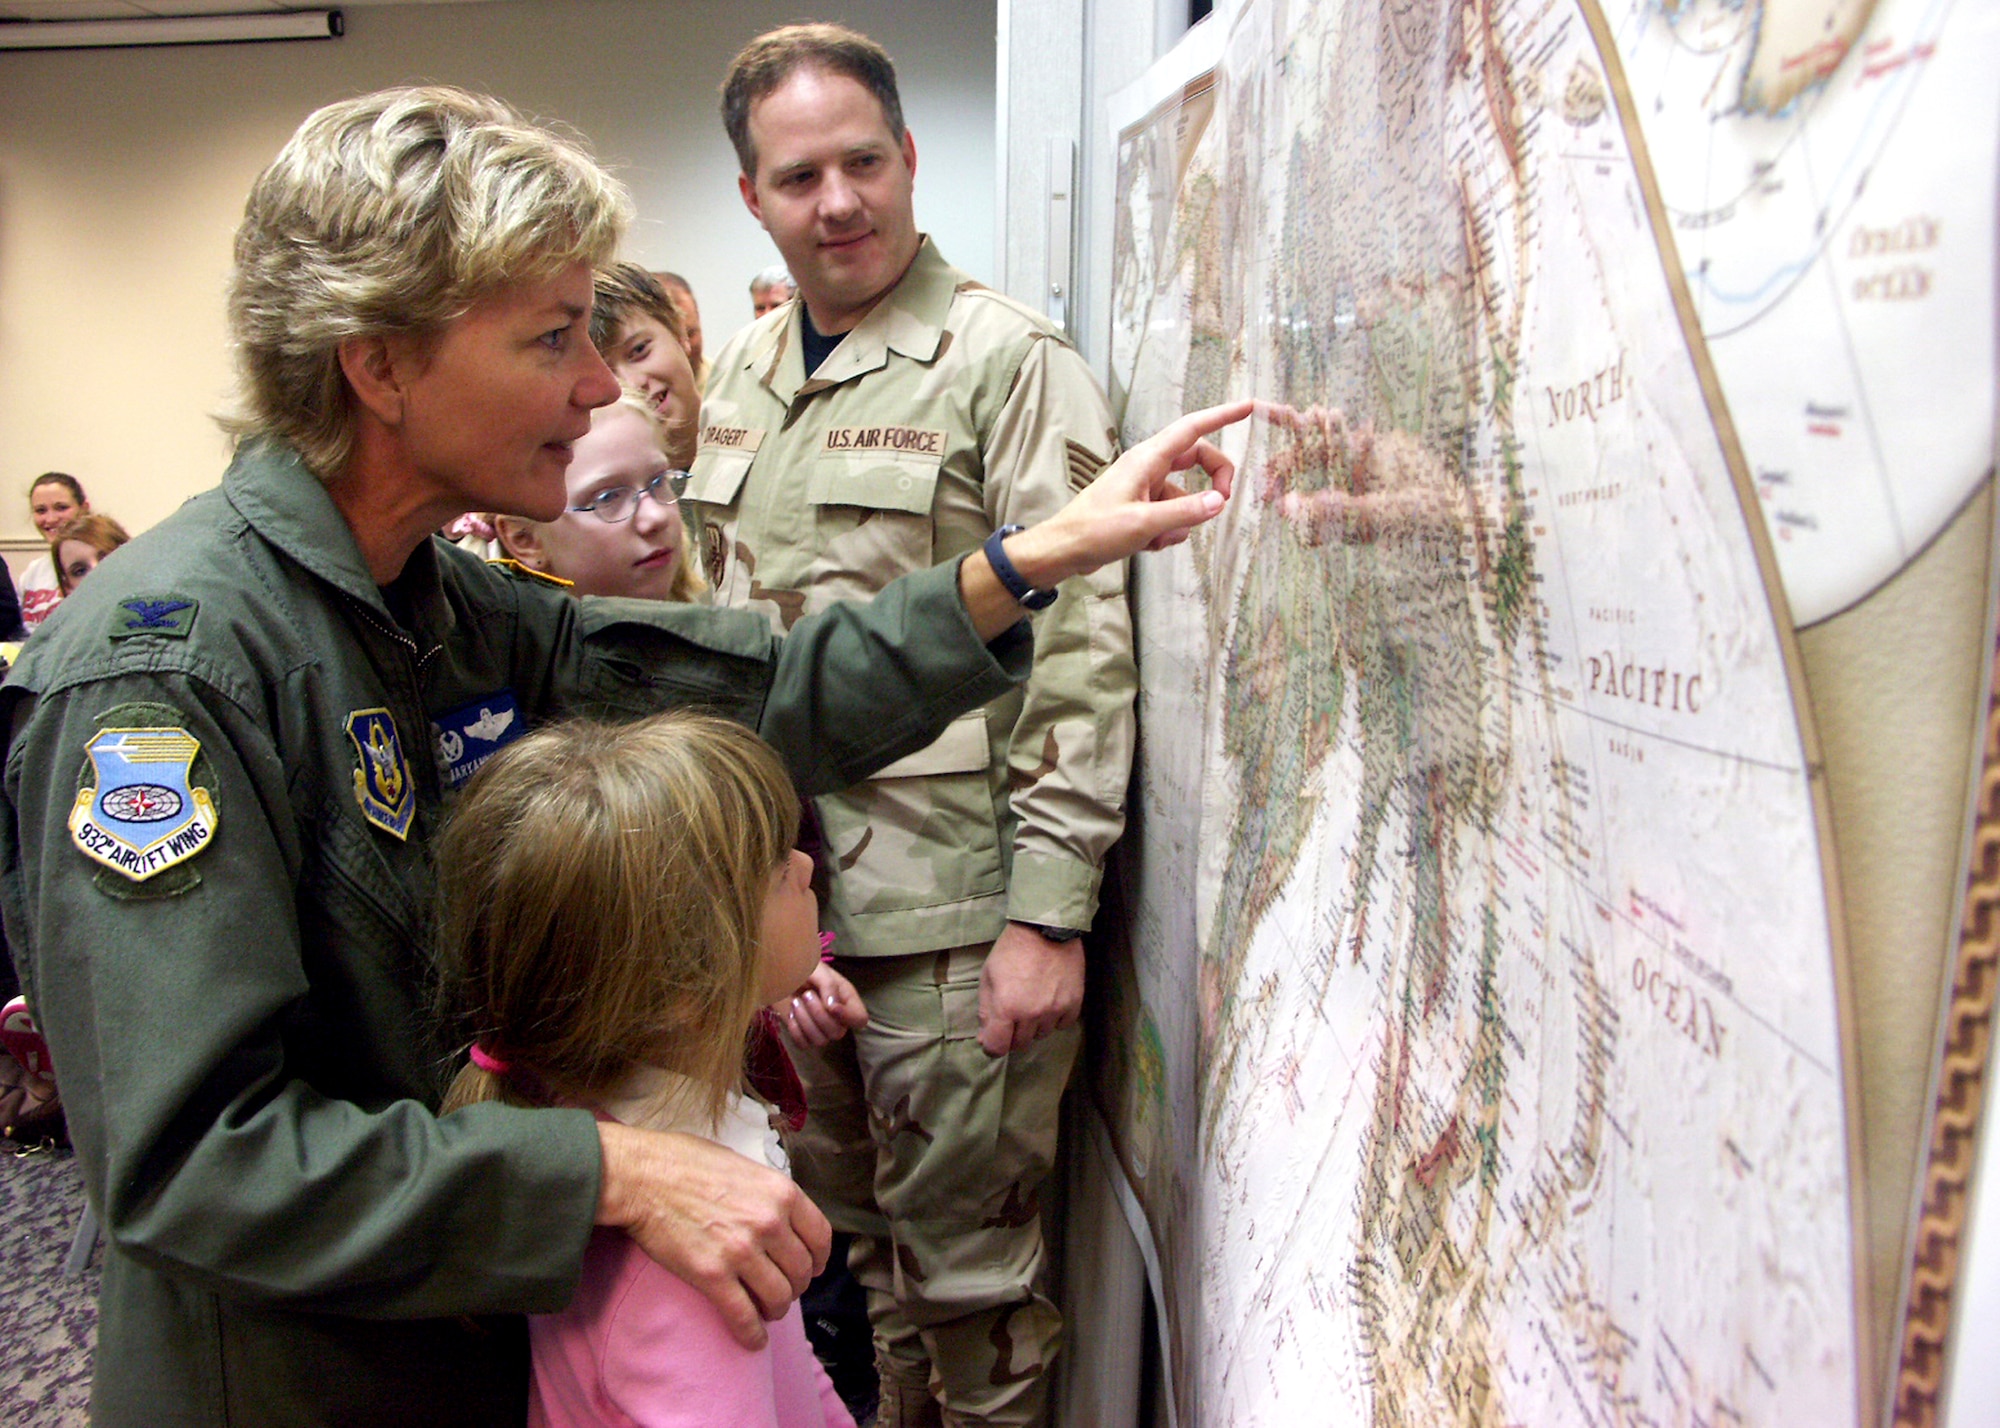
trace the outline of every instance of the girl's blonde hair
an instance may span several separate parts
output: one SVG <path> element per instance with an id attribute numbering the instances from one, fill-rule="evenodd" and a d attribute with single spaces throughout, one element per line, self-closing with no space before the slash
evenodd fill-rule
<path id="1" fill-rule="evenodd" d="M 746 1031 L 759 1003 L 761 916 L 774 872 L 789 855 L 797 834 L 798 798 L 774 751 L 747 729 L 717 717 L 675 711 L 623 726 L 582 719 L 542 729 L 511 744 L 481 769 L 460 800 L 438 843 L 441 972 L 445 1007 L 460 1036 L 506 1066 L 503 1074 L 467 1064 L 449 1087 L 444 1111 L 491 1099 L 533 1105 L 555 1097 L 590 1098 L 640 1061 L 682 1073 L 704 1094 L 696 1108 L 714 1120 L 741 1083 Z"/>
<path id="2" fill-rule="evenodd" d="M 684 516 L 683 553 L 666 598 L 670 602 L 697 603 L 709 588 L 698 567 L 694 551 L 689 547 L 693 533 L 686 530 Z M 645 419 L 653 435 L 655 444 L 663 448 L 669 425 L 644 393 L 621 383 L 619 398 L 614 403 L 593 412 L 593 425 L 600 416 L 627 408 Z M 500 546 L 511 553 L 510 543 L 515 537 L 505 532 L 505 527 L 529 528 L 544 527 L 552 523 L 532 521 L 529 517 L 497 514 L 490 515 Z"/>

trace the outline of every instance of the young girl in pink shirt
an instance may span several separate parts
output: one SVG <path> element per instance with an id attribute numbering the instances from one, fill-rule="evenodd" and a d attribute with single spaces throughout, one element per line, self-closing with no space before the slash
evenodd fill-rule
<path id="1" fill-rule="evenodd" d="M 786 1167 L 768 1107 L 745 1090 L 746 1030 L 762 1007 L 798 993 L 821 963 L 810 860 L 795 848 L 799 802 L 776 756 L 752 733 L 721 719 L 677 711 L 623 726 L 576 720 L 526 735 L 496 754 L 467 787 L 439 843 L 440 953 L 446 1000 L 472 1047 L 445 1101 L 446 1112 L 481 1101 L 574 1105 L 627 1124 L 703 1136 L 780 1170 Z M 710 1428 L 852 1428 L 852 1420 L 810 1351 L 796 1303 L 757 1352 L 741 1349 L 710 1302 L 614 1229 L 595 1230 L 577 1291 L 565 1311 L 530 1318 L 533 1370 L 529 1425 L 701 1425 Z M 866 1018 L 850 987 L 849 1019 Z"/>

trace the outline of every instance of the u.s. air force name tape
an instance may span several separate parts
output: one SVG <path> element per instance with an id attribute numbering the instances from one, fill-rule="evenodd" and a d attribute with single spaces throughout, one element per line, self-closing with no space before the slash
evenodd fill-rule
<path id="1" fill-rule="evenodd" d="M 208 789 L 193 786 L 189 773 L 201 745 L 182 727 L 101 729 L 86 746 L 96 781 L 79 789 L 68 823 L 74 845 L 93 860 L 137 883 L 199 855 L 213 841 L 220 813 Z"/>

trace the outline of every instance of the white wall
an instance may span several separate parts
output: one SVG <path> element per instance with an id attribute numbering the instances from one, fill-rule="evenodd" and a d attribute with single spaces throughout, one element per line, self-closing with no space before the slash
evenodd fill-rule
<path id="1" fill-rule="evenodd" d="M 1176 43 L 1188 28 L 1189 0 L 1000 0 L 1000 154 L 999 245 L 1000 287 L 1025 303 L 1049 311 L 1049 271 L 1048 139 L 1065 137 L 1076 144 L 1076 198 L 1073 214 L 1068 334 L 1103 380 L 1108 380 L 1110 289 L 1116 141 L 1109 124 L 1108 101 Z"/>
<path id="2" fill-rule="evenodd" d="M 919 146 L 917 216 L 955 263 L 990 281 L 994 266 L 994 0 L 913 5 L 859 0 L 805 15 L 797 0 L 498 0 L 488 4 L 348 8 L 346 38 L 327 42 L 85 52 L 0 54 L 0 544 L 32 536 L 22 492 L 43 469 L 69 470 L 85 482 L 95 504 L 138 531 L 218 479 L 227 451 L 209 415 L 223 403 L 231 381 L 221 303 L 231 239 L 249 183 L 308 111 L 327 101 L 395 83 L 435 79 L 497 94 L 527 112 L 573 125 L 632 187 L 640 215 L 628 256 L 687 275 L 699 293 L 710 350 L 750 316 L 747 279 L 778 256 L 735 195 L 736 163 L 718 122 L 718 84 L 730 56 L 755 33 L 802 17 L 840 20 L 875 36 L 897 60 L 907 120 Z"/>

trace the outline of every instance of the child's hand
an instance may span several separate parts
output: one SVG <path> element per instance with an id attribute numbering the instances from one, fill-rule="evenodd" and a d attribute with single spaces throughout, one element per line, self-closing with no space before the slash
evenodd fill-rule
<path id="1" fill-rule="evenodd" d="M 815 969 L 804 988 L 787 1001 L 772 1006 L 791 1037 L 804 1045 L 821 1047 L 868 1023 L 867 1010 L 853 984 L 829 965 L 823 962 Z"/>

